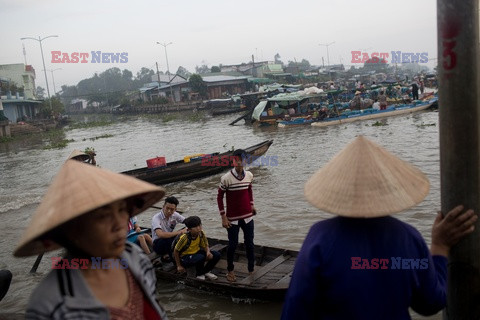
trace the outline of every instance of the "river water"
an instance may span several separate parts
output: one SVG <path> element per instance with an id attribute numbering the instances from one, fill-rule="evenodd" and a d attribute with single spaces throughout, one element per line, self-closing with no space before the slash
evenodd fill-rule
<path id="1" fill-rule="evenodd" d="M 117 172 L 145 166 L 145 160 L 157 156 L 166 156 L 167 161 L 178 160 L 189 154 L 221 152 L 232 148 L 244 148 L 268 139 L 275 140 L 266 155 L 278 157 L 278 166 L 260 166 L 250 168 L 254 175 L 254 197 L 258 214 L 255 221 L 255 243 L 298 250 L 311 225 L 332 216 L 309 205 L 303 194 L 304 184 L 311 175 L 358 135 L 364 135 L 409 162 L 419 167 L 431 181 L 430 193 L 422 203 L 411 210 L 395 215 L 400 219 L 414 225 L 430 244 L 430 230 L 436 210 L 440 209 L 438 112 L 431 111 L 410 115 L 400 116 L 380 121 L 381 126 L 373 126 L 374 120 L 322 128 L 307 127 L 285 128 L 259 128 L 243 125 L 227 126 L 237 115 L 212 118 L 204 115 L 178 114 L 163 120 L 159 117 L 123 117 L 110 125 L 65 131 L 65 138 L 75 140 L 63 149 L 44 149 L 45 141 L 33 139 L 0 144 L 0 237 L 0 269 L 9 268 L 14 276 L 9 293 L 0 304 L 0 313 L 22 313 L 32 290 L 49 271 L 49 257 L 59 255 L 59 251 L 45 255 L 37 273 L 32 275 L 28 273 L 36 257 L 14 259 L 12 252 L 24 228 L 57 171 L 73 149 L 96 148 L 97 162 L 101 167 Z M 282 304 L 252 301 L 238 301 L 188 288 L 182 285 L 159 282 L 160 299 L 172 319 L 279 319 Z M 216 192 L 221 175 L 217 175 L 194 181 L 166 185 L 167 195 L 174 195 L 180 200 L 179 209 L 185 210 L 185 215 L 197 215 L 201 217 L 207 235 L 226 239 L 226 232 L 222 227 L 216 203 Z M 150 220 L 156 210 L 150 209 L 139 216 L 140 225 L 150 226 Z M 414 314 L 415 319 L 425 319 Z M 439 315 L 430 319 L 441 319 Z"/>

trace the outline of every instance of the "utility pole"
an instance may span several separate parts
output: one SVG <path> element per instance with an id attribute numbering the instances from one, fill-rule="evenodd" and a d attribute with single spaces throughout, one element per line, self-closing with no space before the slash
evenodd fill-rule
<path id="1" fill-rule="evenodd" d="M 253 53 L 252 55 L 252 75 L 253 77 L 257 77 L 257 74 L 255 66 L 255 59 Z"/>
<path id="2" fill-rule="evenodd" d="M 23 48 L 23 52 L 25 64 L 25 67 L 27 65 L 26 52 L 26 51 L 24 43 L 22 43 Z"/>
<path id="3" fill-rule="evenodd" d="M 158 81 L 158 96 L 160 96 L 160 76 L 159 71 L 158 62 L 156 62 L 157 75 Z"/>
<path id="4" fill-rule="evenodd" d="M 43 67 L 45 78 L 47 90 L 49 101 L 50 107 L 50 111 L 54 110 L 53 109 L 52 107 L 51 100 L 47 76 L 45 64 L 43 52 L 42 41 L 48 38 L 54 37 L 58 37 L 58 35 L 52 35 L 42 38 L 39 36 L 37 40 L 37 38 L 29 37 L 24 37 L 19 40 L 26 40 L 26 39 L 38 41 L 40 45 Z"/>
<path id="5" fill-rule="evenodd" d="M 46 70 L 50 72 L 51 72 L 52 76 L 52 79 L 54 91 L 54 95 L 56 95 L 56 90 L 54 76 L 53 72 L 59 70 L 64 70 L 61 68 L 57 68 L 52 70 Z M 42 71 L 44 71 L 43 69 Z"/>
<path id="6" fill-rule="evenodd" d="M 175 98 L 173 94 L 172 85 L 170 77 L 169 65 L 168 61 L 167 48 L 168 45 L 172 44 L 172 42 L 168 43 L 163 43 L 157 42 L 157 44 L 159 44 L 163 46 L 165 51 L 166 62 L 167 66 L 167 71 L 169 79 L 169 83 L 171 96 L 173 102 L 175 103 Z"/>
<path id="7" fill-rule="evenodd" d="M 321 46 L 325 46 L 327 51 L 327 61 L 328 67 L 330 66 L 329 57 L 329 52 L 328 47 L 336 42 L 329 42 L 331 43 L 322 44 L 318 44 Z"/>
<path id="8" fill-rule="evenodd" d="M 463 204 L 467 209 L 472 209 L 478 214 L 480 210 L 480 112 L 479 100 L 480 84 L 478 77 L 479 73 L 479 10 L 478 0 L 437 0 L 438 55 L 439 103 L 441 186 L 441 212 L 446 213 L 459 204 Z M 447 306 L 444 312 L 444 318 L 459 320 L 480 319 L 480 228 L 478 222 L 475 231 L 463 239 L 451 249 L 449 256 Z"/>

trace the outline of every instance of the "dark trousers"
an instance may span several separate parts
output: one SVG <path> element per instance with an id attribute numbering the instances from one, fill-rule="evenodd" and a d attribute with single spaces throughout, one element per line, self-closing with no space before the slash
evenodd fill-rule
<path id="1" fill-rule="evenodd" d="M 172 238 L 159 238 L 153 241 L 153 249 L 158 255 L 162 256 L 166 254 L 170 255 L 170 257 L 173 262 L 172 252 L 171 247 L 175 237 L 170 237 Z"/>
<path id="2" fill-rule="evenodd" d="M 210 251 L 214 257 L 208 261 L 205 266 L 206 256 L 206 252 L 203 250 L 199 250 L 196 254 L 188 255 L 181 257 L 181 263 L 185 268 L 195 266 L 196 270 L 196 276 L 204 275 L 206 273 L 210 272 L 216 265 L 220 258 L 220 253 L 216 251 Z"/>
<path id="3" fill-rule="evenodd" d="M 227 251 L 227 271 L 234 271 L 234 263 L 233 265 L 235 251 L 238 244 L 238 240 L 239 230 L 242 229 L 244 236 L 244 243 L 246 248 L 246 252 L 248 261 L 248 271 L 253 273 L 255 263 L 254 248 L 254 222 L 252 219 L 248 224 L 242 219 L 238 221 L 238 225 L 232 224 L 230 228 L 227 229 L 229 243 Z"/>
<path id="4" fill-rule="evenodd" d="M 412 96 L 413 94 L 413 100 L 417 100 L 419 99 L 418 90 L 417 88 L 417 90 L 413 90 Z"/>

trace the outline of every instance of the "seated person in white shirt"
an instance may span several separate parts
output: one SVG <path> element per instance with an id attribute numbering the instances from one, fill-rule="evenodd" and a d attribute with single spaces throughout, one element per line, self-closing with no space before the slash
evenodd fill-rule
<path id="1" fill-rule="evenodd" d="M 156 214 L 152 217 L 152 228 L 153 250 L 162 257 L 162 262 L 168 262 L 173 261 L 171 246 L 176 236 L 187 232 L 185 228 L 175 231 L 174 230 L 177 223 L 184 223 L 185 218 L 176 211 L 179 202 L 175 197 L 171 196 L 166 198 L 163 208 Z"/>

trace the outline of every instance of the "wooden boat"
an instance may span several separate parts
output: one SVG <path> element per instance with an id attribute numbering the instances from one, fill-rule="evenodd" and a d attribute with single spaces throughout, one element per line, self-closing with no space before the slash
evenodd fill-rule
<path id="1" fill-rule="evenodd" d="M 178 274 L 172 262 L 156 268 L 156 274 L 158 279 L 180 283 L 203 290 L 242 299 L 253 299 L 273 301 L 281 301 L 284 297 L 289 285 L 296 259 L 298 255 L 298 251 L 288 250 L 277 248 L 255 245 L 255 269 L 252 275 L 248 274 L 245 247 L 242 242 L 237 246 L 235 258 L 235 268 L 236 282 L 230 282 L 226 280 L 227 267 L 226 254 L 228 241 L 210 238 L 209 243 L 211 250 L 215 250 L 221 253 L 221 258 L 212 272 L 219 277 L 217 280 L 200 280 L 195 278 L 195 267 L 188 268 L 186 273 L 182 274 Z"/>
<path id="2" fill-rule="evenodd" d="M 121 172 L 121 173 L 132 176 L 137 178 L 154 184 L 161 185 L 169 183 L 194 179 L 205 177 L 226 171 L 230 168 L 228 165 L 213 165 L 211 161 L 207 163 L 200 157 L 191 159 L 189 163 L 182 160 L 167 163 L 166 166 L 153 168 L 149 168 L 145 167 L 137 169 Z M 266 140 L 266 141 L 244 149 L 248 155 L 246 160 L 248 162 L 266 153 L 273 141 L 274 140 Z M 222 153 L 215 153 L 208 155 L 214 158 L 221 159 L 228 158 L 233 155 L 233 151 L 229 151 Z"/>
<path id="3" fill-rule="evenodd" d="M 393 107 L 388 108 L 385 110 L 376 110 L 370 113 L 365 113 L 355 114 L 347 116 L 334 118 L 325 119 L 324 121 L 319 121 L 311 123 L 312 126 L 320 127 L 324 127 L 328 126 L 348 123 L 357 121 L 378 119 L 407 114 L 418 112 L 426 110 L 430 108 L 436 103 L 437 99 L 436 98 L 416 105 L 397 105 Z"/>
<path id="4" fill-rule="evenodd" d="M 212 116 L 218 116 L 223 115 L 236 113 L 248 111 L 248 109 L 247 108 L 235 107 L 230 107 L 223 109 L 215 110 L 211 112 Z"/>
<path id="5" fill-rule="evenodd" d="M 434 98 L 415 105 L 412 104 L 408 105 L 403 104 L 401 105 L 392 105 L 385 110 L 366 109 L 361 111 L 356 111 L 338 116 L 339 117 L 329 118 L 319 121 L 312 120 L 311 117 L 300 117 L 287 121 L 278 121 L 278 127 L 282 128 L 294 126 L 310 125 L 319 127 L 323 127 L 353 122 L 357 121 L 377 119 L 406 114 L 418 112 L 437 106 L 437 98 Z"/>

